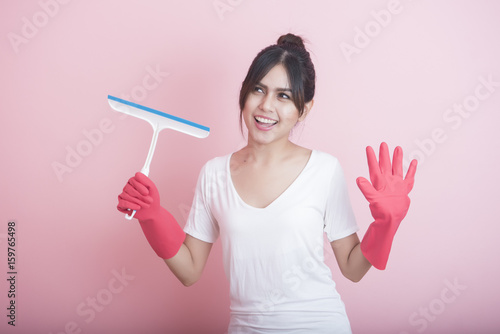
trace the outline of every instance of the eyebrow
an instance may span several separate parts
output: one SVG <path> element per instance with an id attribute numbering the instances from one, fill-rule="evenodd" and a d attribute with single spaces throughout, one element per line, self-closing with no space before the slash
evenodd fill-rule
<path id="1" fill-rule="evenodd" d="M 281 92 L 283 91 L 290 92 L 291 94 L 292 90 L 288 88 L 277 88 L 276 90 Z M 268 87 L 260 82 L 258 82 L 257 85 L 260 86 L 261 86 L 267 90 L 268 88 Z"/>

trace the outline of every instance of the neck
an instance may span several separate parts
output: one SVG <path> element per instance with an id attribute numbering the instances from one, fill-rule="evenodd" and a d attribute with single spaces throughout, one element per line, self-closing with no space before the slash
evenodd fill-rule
<path id="1" fill-rule="evenodd" d="M 244 158 L 247 162 L 251 162 L 259 164 L 272 164 L 276 162 L 281 161 L 291 153 L 291 152 L 298 146 L 291 142 L 287 139 L 286 141 L 275 142 L 268 144 L 259 144 L 249 141 L 246 147 L 242 149 Z"/>

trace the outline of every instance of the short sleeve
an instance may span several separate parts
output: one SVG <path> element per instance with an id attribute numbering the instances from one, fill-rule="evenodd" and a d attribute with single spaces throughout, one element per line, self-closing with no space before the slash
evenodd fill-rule
<path id="1" fill-rule="evenodd" d="M 184 230 L 188 234 L 203 241 L 211 243 L 215 242 L 219 235 L 219 228 L 216 220 L 212 214 L 208 200 L 208 193 L 210 184 L 212 184 L 210 181 L 212 177 L 207 163 L 202 169 L 199 175 L 197 183 L 194 197 L 190 212 Z"/>
<path id="2" fill-rule="evenodd" d="M 329 185 L 324 221 L 324 230 L 330 242 L 346 237 L 358 231 L 360 229 L 357 225 L 350 201 L 343 171 L 341 166 L 337 159 L 335 159 L 335 163 L 333 168 Z"/>

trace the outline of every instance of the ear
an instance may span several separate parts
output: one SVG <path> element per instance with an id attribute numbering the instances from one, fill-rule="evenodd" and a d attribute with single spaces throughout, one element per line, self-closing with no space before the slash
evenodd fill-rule
<path id="1" fill-rule="evenodd" d="M 312 108 L 314 104 L 314 100 L 311 100 L 311 101 L 305 104 L 304 107 L 304 111 L 302 115 L 302 116 L 299 117 L 298 122 L 300 122 L 304 120 Z"/>

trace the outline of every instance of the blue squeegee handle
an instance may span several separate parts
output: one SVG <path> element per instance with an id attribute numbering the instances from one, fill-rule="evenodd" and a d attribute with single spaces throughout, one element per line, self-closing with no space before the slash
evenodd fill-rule
<path id="1" fill-rule="evenodd" d="M 149 151 L 147 156 L 146 161 L 142 169 L 141 168 L 141 173 L 145 175 L 145 176 L 149 176 L 149 172 L 150 166 L 155 149 L 158 137 L 159 132 L 161 131 L 158 125 L 158 124 L 154 125 L 153 126 L 154 131 L 153 133 L 153 137 L 151 142 Z M 132 214 L 125 214 L 125 218 L 130 221 L 134 216 L 137 210 L 133 210 Z"/>

